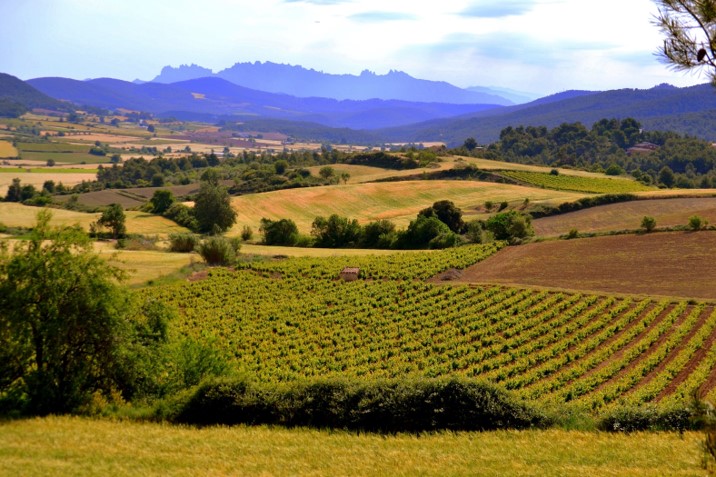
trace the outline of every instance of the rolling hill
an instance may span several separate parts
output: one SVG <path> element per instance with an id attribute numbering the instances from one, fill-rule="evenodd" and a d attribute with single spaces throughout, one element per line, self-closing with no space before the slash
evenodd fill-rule
<path id="1" fill-rule="evenodd" d="M 27 110 L 37 108 L 64 111 L 70 110 L 67 105 L 39 91 L 30 85 L 14 76 L 0 72 L 0 116 L 8 116 L 15 117 Z"/>

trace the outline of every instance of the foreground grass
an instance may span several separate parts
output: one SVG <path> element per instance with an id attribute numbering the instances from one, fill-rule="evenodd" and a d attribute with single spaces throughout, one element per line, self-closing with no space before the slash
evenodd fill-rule
<path id="1" fill-rule="evenodd" d="M 158 424 L 104 421 L 67 417 L 46 418 L 0 423 L 0 475 L 48 476 L 57 475 L 144 475 L 257 475 L 276 476 L 301 475 L 324 476 L 353 475 L 372 476 L 395 475 L 455 476 L 466 475 L 535 475 L 546 476 L 569 475 L 648 476 L 659 475 L 689 476 L 706 474 L 701 465 L 700 435 L 696 433 L 637 433 L 626 435 L 554 430 L 544 431 L 507 431 L 483 433 L 448 433 L 388 436 L 296 429 L 292 430 L 261 427 L 219 427 L 199 429 Z"/>

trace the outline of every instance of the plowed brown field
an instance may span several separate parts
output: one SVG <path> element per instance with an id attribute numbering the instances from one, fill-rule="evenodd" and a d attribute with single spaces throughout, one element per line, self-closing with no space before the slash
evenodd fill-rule
<path id="1" fill-rule="evenodd" d="M 716 249 L 716 232 L 694 232 L 655 233 L 646 235 L 632 235 L 610 236 L 576 240 L 544 242 L 506 248 L 486 260 L 466 269 L 458 281 L 463 282 L 538 286 L 601 292 L 716 299 L 716 266 L 714 260 Z"/>
<path id="2" fill-rule="evenodd" d="M 689 216 L 698 215 L 712 223 L 716 223 L 716 197 L 706 198 L 682 198 L 641 200 L 607 205 L 535 220 L 533 224 L 537 236 L 559 236 L 567 233 L 572 229 L 576 229 L 580 232 L 602 232 L 618 230 L 634 230 L 638 229 L 644 216 L 651 216 L 656 219 L 657 227 L 663 227 L 681 225 L 687 225 Z"/>

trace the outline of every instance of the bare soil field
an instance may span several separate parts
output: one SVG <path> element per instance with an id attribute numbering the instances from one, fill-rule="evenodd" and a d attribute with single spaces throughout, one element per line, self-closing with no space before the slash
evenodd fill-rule
<path id="1" fill-rule="evenodd" d="M 673 198 L 642 200 L 606 205 L 560 215 L 533 220 L 533 225 L 537 235 L 548 237 L 566 234 L 572 229 L 576 229 L 580 232 L 601 232 L 630 229 L 639 229 L 643 216 L 651 216 L 656 219 L 657 227 L 663 227 L 681 225 L 686 225 L 690 216 L 697 215 L 712 223 L 716 223 L 716 197 Z"/>
<path id="2" fill-rule="evenodd" d="M 716 248 L 716 232 L 690 232 L 654 233 L 646 235 L 622 235 L 563 241 L 542 242 L 506 248 L 486 260 L 466 269 L 459 278 L 451 283 L 486 283 L 544 287 L 614 293 L 637 294 L 708 299 L 716 299 L 716 269 L 713 265 L 713 253 Z"/>

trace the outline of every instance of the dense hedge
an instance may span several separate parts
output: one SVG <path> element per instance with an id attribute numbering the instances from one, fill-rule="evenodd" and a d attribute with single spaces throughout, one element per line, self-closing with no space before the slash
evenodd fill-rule
<path id="1" fill-rule="evenodd" d="M 657 408 L 653 406 L 644 406 L 642 407 L 630 407 L 618 408 L 602 418 L 598 424 L 600 430 L 612 432 L 659 431 L 678 431 L 693 430 L 701 428 L 702 424 L 697 418 L 697 413 L 695 409 L 685 407 L 669 408 Z"/>
<path id="2" fill-rule="evenodd" d="M 491 384 L 460 379 L 440 380 L 429 379 L 376 381 L 368 383 L 338 380 L 277 385 L 261 385 L 240 379 L 228 380 L 224 379 L 207 382 L 197 387 L 194 392 L 175 407 L 168 418 L 176 422 L 200 425 L 225 424 L 264 424 L 341 429 L 387 433 L 444 430 L 474 430 L 517 429 L 546 426 L 552 423 L 544 414 L 515 399 L 505 391 Z"/>

